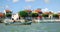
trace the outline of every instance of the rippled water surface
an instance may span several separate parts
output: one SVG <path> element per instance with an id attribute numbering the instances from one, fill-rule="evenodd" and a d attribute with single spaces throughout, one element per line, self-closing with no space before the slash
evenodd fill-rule
<path id="1" fill-rule="evenodd" d="M 0 32 L 60 32 L 60 23 L 33 23 L 30 25 L 10 25 L 0 24 Z"/>

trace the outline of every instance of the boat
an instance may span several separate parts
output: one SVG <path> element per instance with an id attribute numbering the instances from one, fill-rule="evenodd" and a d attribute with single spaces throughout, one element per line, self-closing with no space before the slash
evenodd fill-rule
<path id="1" fill-rule="evenodd" d="M 18 24 L 21 25 L 29 25 L 33 22 L 23 22 L 25 23 L 17 22 L 12 22 L 8 23 L 4 23 L 7 25 L 13 24 L 18 25 Z"/>
<path id="2" fill-rule="evenodd" d="M 21 23 L 25 25 L 30 25 L 32 22 L 30 20 L 29 22 Z"/>
<path id="3" fill-rule="evenodd" d="M 24 25 L 29 25 L 33 22 L 32 21 L 24 22 L 17 22 L 19 21 L 14 22 L 8 21 L 10 22 L 6 21 L 5 24 L 8 25 L 13 24 L 17 25 L 15 24 Z"/>

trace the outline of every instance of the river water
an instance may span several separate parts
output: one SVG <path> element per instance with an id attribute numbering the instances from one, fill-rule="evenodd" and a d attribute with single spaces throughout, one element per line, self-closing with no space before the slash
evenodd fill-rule
<path id="1" fill-rule="evenodd" d="M 2 23 L 2 25 L 0 22 L 0 32 L 60 32 L 60 23 L 33 23 L 30 25 L 6 25 Z"/>

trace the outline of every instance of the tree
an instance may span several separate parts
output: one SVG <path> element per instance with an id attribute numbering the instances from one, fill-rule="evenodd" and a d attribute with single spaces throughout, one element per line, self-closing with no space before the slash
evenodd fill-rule
<path id="1" fill-rule="evenodd" d="M 58 18 L 58 14 L 53 14 L 53 17 Z"/>
<path id="2" fill-rule="evenodd" d="M 48 14 L 42 14 L 43 17 L 48 17 Z"/>
<path id="3" fill-rule="evenodd" d="M 31 13 L 32 18 L 33 17 L 37 17 L 38 15 L 38 13 Z"/>
<path id="4" fill-rule="evenodd" d="M 24 11 L 20 11 L 18 12 L 19 16 L 23 17 L 27 17 L 28 15 L 28 13 Z"/>
<path id="5" fill-rule="evenodd" d="M 11 17 L 12 16 L 12 12 L 8 12 L 8 14 L 7 12 L 5 16 L 7 17 Z"/>
<path id="6" fill-rule="evenodd" d="M 12 14 L 6 14 L 6 17 L 11 17 Z"/>

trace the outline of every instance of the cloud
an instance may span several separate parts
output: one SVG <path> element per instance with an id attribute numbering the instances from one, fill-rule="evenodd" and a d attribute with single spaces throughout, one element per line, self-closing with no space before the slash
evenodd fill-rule
<path id="1" fill-rule="evenodd" d="M 44 8 L 46 9 L 42 9 L 43 12 L 48 12 L 48 8 Z"/>
<path id="2" fill-rule="evenodd" d="M 24 9 L 31 9 L 32 8 L 29 4 L 29 6 L 24 7 Z"/>
<path id="3" fill-rule="evenodd" d="M 42 9 L 43 12 L 49 12 L 49 11 L 53 12 L 54 11 L 47 9 L 49 8 Z"/>
<path id="4" fill-rule="evenodd" d="M 25 0 L 25 2 L 34 2 L 36 0 Z"/>
<path id="5" fill-rule="evenodd" d="M 20 0 L 12 0 L 14 4 L 15 3 L 16 3 Z"/>
<path id="6" fill-rule="evenodd" d="M 46 2 L 44 3 L 49 3 L 49 0 L 43 0 Z"/>

